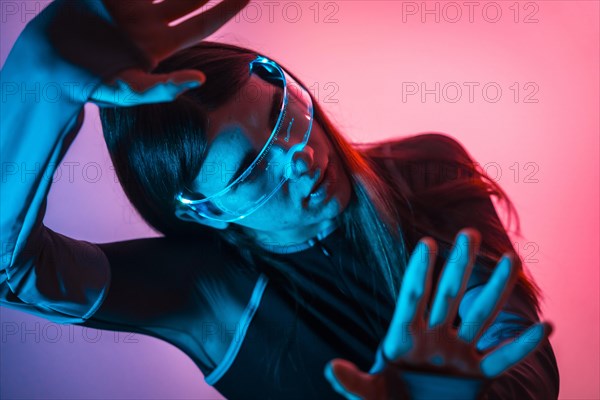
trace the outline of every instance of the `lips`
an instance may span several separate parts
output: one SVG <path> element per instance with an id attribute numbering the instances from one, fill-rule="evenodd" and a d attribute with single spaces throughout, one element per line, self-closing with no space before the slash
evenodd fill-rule
<path id="1" fill-rule="evenodd" d="M 320 175 L 318 179 L 315 183 L 310 192 L 307 196 L 308 197 L 312 194 L 316 192 L 319 188 L 321 184 L 325 179 L 327 175 L 329 165 L 329 161 L 323 170 L 322 170 Z"/>

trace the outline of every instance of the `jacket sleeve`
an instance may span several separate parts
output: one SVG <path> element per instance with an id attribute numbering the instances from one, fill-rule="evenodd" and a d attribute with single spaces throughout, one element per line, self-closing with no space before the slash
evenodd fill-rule
<path id="1" fill-rule="evenodd" d="M 60 323 L 82 322 L 96 312 L 105 298 L 111 281 L 111 273 L 108 259 L 97 245 L 72 239 L 54 232 L 43 225 L 46 200 L 53 174 L 81 126 L 84 116 L 83 107 L 89 96 L 102 80 L 122 69 L 140 64 L 139 59 L 128 55 L 118 31 L 112 29 L 105 13 L 102 17 L 101 2 L 83 0 L 76 2 L 59 0 L 49 5 L 26 26 L 8 55 L 1 74 L 2 94 L 2 116 L 0 130 L 0 144 L 2 168 L 0 222 L 0 301 L 3 306 L 12 307 Z M 112 47 L 96 37 L 107 31 L 107 40 L 112 41 Z"/>
<path id="2" fill-rule="evenodd" d="M 559 390 L 559 372 L 551 343 L 546 339 L 537 350 L 518 364 L 495 379 L 485 382 L 477 380 L 418 372 L 403 372 L 403 376 L 412 398 L 417 399 L 433 398 L 498 399 L 557 399 Z M 429 133 L 409 138 L 403 148 L 404 154 L 422 161 L 402 171 L 403 183 L 416 192 L 433 189 L 432 196 L 440 196 L 435 188 L 452 179 L 461 179 L 462 172 L 457 170 L 453 160 L 460 160 L 468 163 L 471 157 L 457 141 L 445 134 Z M 489 226 L 503 229 L 489 196 L 469 199 L 467 194 L 461 201 L 448 202 L 439 209 L 431 211 L 428 205 L 423 208 L 428 210 L 427 218 L 431 218 L 437 226 L 442 226 L 453 238 L 460 229 L 469 226 L 482 230 L 490 230 Z M 477 345 L 481 350 L 496 346 L 508 339 L 515 337 L 539 320 L 536 308 L 516 286 L 503 308 L 492 324 L 480 339 Z M 470 308 L 489 277 L 489 272 L 478 266 L 478 258 L 459 308 L 459 315 L 455 322 L 456 326 Z M 370 371 L 376 371 L 382 368 L 383 357 L 379 348 L 375 364 Z M 450 249 L 441 249 L 436 270 L 441 270 L 444 255 L 448 255 Z M 387 158 L 387 163 L 397 170 L 403 168 L 395 158 Z M 482 224 L 480 215 L 491 216 L 492 220 Z M 385 150 L 391 154 L 392 150 Z"/>
<path id="3" fill-rule="evenodd" d="M 125 38 L 102 18 L 101 2 L 88 0 L 59 1 L 51 4 L 27 25 L 11 50 L 1 74 L 3 91 L 0 139 L 2 163 L 0 222 L 1 246 L 0 283 L 0 305 L 22 311 L 56 323 L 77 325 L 98 329 L 139 333 L 167 341 L 185 352 L 207 376 L 219 363 L 224 342 L 220 335 L 200 336 L 206 326 L 219 326 L 223 320 L 223 310 L 228 309 L 228 317 L 235 318 L 234 310 L 244 310 L 258 278 L 225 257 L 233 250 L 220 248 L 224 243 L 209 230 L 182 238 L 158 237 L 107 243 L 93 243 L 72 238 L 54 231 L 42 224 L 52 175 L 78 133 L 84 118 L 84 104 L 103 79 L 129 67 L 149 68 L 143 59 L 130 50 Z M 61 96 L 35 96 L 23 89 L 57 87 Z"/>

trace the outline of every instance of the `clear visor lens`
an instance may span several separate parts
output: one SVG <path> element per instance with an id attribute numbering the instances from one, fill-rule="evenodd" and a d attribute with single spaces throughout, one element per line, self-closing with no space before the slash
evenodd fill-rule
<path id="1" fill-rule="evenodd" d="M 244 218 L 264 204 L 278 191 L 288 178 L 291 171 L 293 154 L 303 149 L 310 136 L 313 120 L 313 106 L 309 95 L 304 88 L 300 85 L 274 62 L 264 57 L 259 57 L 250 64 L 250 73 L 256 73 L 262 78 L 283 88 L 283 98 L 278 118 L 273 131 L 265 135 L 266 140 L 256 159 L 236 180 L 219 192 L 203 199 L 194 199 L 194 195 L 190 193 L 178 195 L 177 199 L 190 207 L 203 217 L 211 219 L 230 222 Z"/>

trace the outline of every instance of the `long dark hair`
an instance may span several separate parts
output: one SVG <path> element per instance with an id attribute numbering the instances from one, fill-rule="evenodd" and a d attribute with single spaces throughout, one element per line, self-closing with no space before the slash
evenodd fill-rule
<path id="1" fill-rule="evenodd" d="M 174 196 L 185 187 L 189 187 L 200 172 L 207 146 L 205 134 L 207 126 L 207 112 L 218 108 L 240 92 L 249 79 L 248 64 L 259 54 L 252 50 L 227 44 L 204 41 L 172 56 L 158 65 L 154 72 L 164 73 L 182 69 L 200 69 L 207 77 L 207 82 L 200 88 L 188 91 L 172 102 L 123 108 L 101 108 L 100 115 L 107 146 L 118 177 L 128 198 L 146 222 L 153 228 L 166 236 L 181 236 L 219 234 L 225 244 L 237 250 L 238 261 L 248 268 L 278 266 L 270 269 L 271 277 L 292 282 L 293 271 L 280 264 L 233 223 L 226 230 L 213 230 L 196 223 L 184 221 L 176 217 Z M 515 208 L 500 187 L 474 166 L 472 159 L 461 147 L 452 142 L 439 152 L 431 146 L 432 140 L 426 141 L 419 136 L 368 146 L 361 146 L 349 143 L 320 106 L 317 100 L 313 98 L 315 117 L 328 135 L 339 155 L 346 173 L 352 177 L 352 197 L 347 209 L 339 217 L 345 234 L 362 265 L 372 267 L 369 276 L 382 282 L 387 298 L 394 304 L 410 253 L 421 236 L 427 235 L 437 240 L 440 248 L 450 247 L 458 230 L 464 226 L 458 215 L 444 214 L 455 223 L 440 224 L 426 216 L 436 209 L 440 213 L 450 205 L 476 198 L 489 201 L 491 194 L 506 202 L 510 214 Z M 490 272 L 503 252 L 514 249 L 492 206 L 486 212 L 468 221 L 482 232 L 482 265 Z M 452 168 L 463 171 L 463 179 L 448 179 L 431 189 L 419 190 L 417 180 L 411 181 L 411 166 L 434 164 L 440 160 Z M 538 310 L 539 290 L 531 279 L 520 268 L 518 286 Z M 289 74 L 302 84 L 301 80 L 286 69 Z M 439 142 L 440 134 L 434 138 Z"/>

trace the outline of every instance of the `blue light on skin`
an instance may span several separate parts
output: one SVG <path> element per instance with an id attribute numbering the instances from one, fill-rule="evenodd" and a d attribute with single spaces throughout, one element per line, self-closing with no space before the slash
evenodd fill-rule
<path id="1" fill-rule="evenodd" d="M 360 397 L 346 390 L 338 381 L 335 376 L 333 372 L 333 367 L 332 369 L 331 363 L 328 363 L 325 368 L 324 373 L 325 377 L 330 383 L 336 392 L 342 395 L 349 400 L 361 400 Z"/>
<path id="2" fill-rule="evenodd" d="M 430 360 L 431 364 L 439 366 L 443 366 L 444 364 L 444 359 L 441 355 L 437 354 L 439 355 L 434 355 Z"/>
<path id="3" fill-rule="evenodd" d="M 241 226 L 259 242 L 288 244 L 303 242 L 313 237 L 333 224 L 335 217 L 342 213 L 349 203 L 351 191 L 350 179 L 343 170 L 339 157 L 322 127 L 314 121 L 310 138 L 304 149 L 295 156 L 296 167 L 295 174 L 267 203 L 245 218 L 231 223 Z M 274 86 L 255 75 L 251 75 L 248 84 L 262 94 L 257 98 L 233 97 L 229 102 L 209 114 L 209 125 L 207 134 L 209 145 L 203 167 L 194 183 L 194 190 L 199 193 L 210 195 L 223 189 L 228 181 L 219 173 L 214 173 L 214 166 L 225 165 L 227 170 L 232 170 L 241 163 L 243 155 L 250 148 L 261 148 L 265 141 L 265 132 L 271 132 L 272 128 L 269 118 L 271 98 L 275 92 Z M 315 173 L 318 168 L 324 169 L 328 164 L 336 177 L 331 187 L 333 195 L 329 201 L 313 206 L 303 202 L 313 186 Z M 225 229 L 230 223 L 203 219 L 191 212 L 186 212 L 178 215 L 181 219 L 190 220 L 219 229 Z M 243 195 L 234 201 L 244 201 Z"/>

